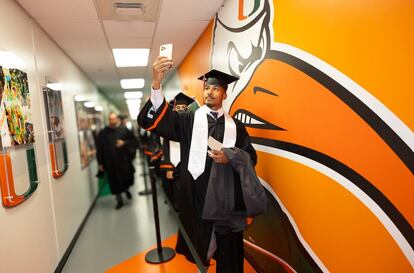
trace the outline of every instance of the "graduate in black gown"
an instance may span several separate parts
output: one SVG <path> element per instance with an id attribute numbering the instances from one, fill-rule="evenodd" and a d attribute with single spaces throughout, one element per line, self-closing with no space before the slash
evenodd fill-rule
<path id="1" fill-rule="evenodd" d="M 202 219 L 202 214 L 206 192 L 213 160 L 220 164 L 228 164 L 229 161 L 222 150 L 208 150 L 208 136 L 213 137 L 225 147 L 237 147 L 249 153 L 253 163 L 256 164 L 256 153 L 251 144 L 249 136 L 244 126 L 241 122 L 230 117 L 222 108 L 223 101 L 226 97 L 227 85 L 238 78 L 219 71 L 213 70 L 199 78 L 204 82 L 203 98 L 205 104 L 195 112 L 175 112 L 170 109 L 162 93 L 161 86 L 164 73 L 172 67 L 172 60 L 162 57 L 158 57 L 153 65 L 153 74 L 151 98 L 145 105 L 138 116 L 139 125 L 146 130 L 154 130 L 161 136 L 167 139 L 180 142 L 181 159 L 180 170 L 179 190 L 177 194 L 177 202 L 180 219 L 192 243 L 205 266 L 209 265 L 210 259 L 213 255 L 217 263 L 216 273 L 243 273 L 244 252 L 243 247 L 243 230 L 235 231 L 225 226 L 218 226 L 213 222 Z M 235 210 L 245 211 L 239 175 L 234 172 L 234 182 Z M 179 244 L 176 248 L 177 253 L 184 254 L 188 260 L 193 261 L 191 254 L 185 244 Z"/>
<path id="2" fill-rule="evenodd" d="M 120 121 L 118 117 L 115 113 L 110 113 L 108 117 L 109 125 L 99 132 L 97 139 L 97 158 L 100 172 L 106 172 L 111 192 L 116 198 L 117 203 L 115 208 L 120 209 L 123 205 L 123 200 L 121 194 L 124 192 L 129 200 L 131 195 L 128 189 L 132 184 L 133 170 L 130 158 L 130 149 L 135 148 L 137 144 L 133 133 L 124 126 L 120 126 Z"/>
<path id="3" fill-rule="evenodd" d="M 167 139 L 163 139 L 163 155 L 161 156 L 160 169 L 163 174 L 162 178 L 164 191 L 169 199 L 175 210 L 179 210 L 176 203 L 176 196 L 179 185 L 178 181 L 179 177 L 180 151 L 180 142 L 171 141 Z M 196 101 L 195 100 L 181 92 L 175 96 L 173 100 L 169 102 L 170 106 L 173 111 L 181 112 L 185 112 L 189 111 L 189 105 Z"/>

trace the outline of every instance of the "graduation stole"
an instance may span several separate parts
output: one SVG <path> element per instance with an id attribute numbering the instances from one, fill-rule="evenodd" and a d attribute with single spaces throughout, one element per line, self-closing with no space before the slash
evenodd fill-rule
<path id="1" fill-rule="evenodd" d="M 191 174 L 194 180 L 195 180 L 204 172 L 207 152 L 208 142 L 208 124 L 207 113 L 212 110 L 205 105 L 195 111 L 194 122 L 192 132 L 192 136 L 189 157 L 188 166 L 188 170 Z M 223 148 L 230 148 L 235 147 L 237 132 L 235 123 L 231 116 L 224 112 L 225 121 L 224 125 L 225 127 L 224 129 Z"/>
<path id="2" fill-rule="evenodd" d="M 171 141 L 170 139 L 169 143 L 170 155 L 170 160 L 171 164 L 176 168 L 181 159 L 180 158 L 180 144 L 179 142 Z"/>

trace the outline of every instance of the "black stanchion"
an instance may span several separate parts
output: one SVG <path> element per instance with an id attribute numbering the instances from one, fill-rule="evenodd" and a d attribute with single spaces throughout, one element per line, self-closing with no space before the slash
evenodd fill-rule
<path id="1" fill-rule="evenodd" d="M 141 152 L 142 166 L 142 175 L 144 178 L 144 185 L 145 189 L 142 191 L 138 192 L 139 195 L 146 195 L 151 194 L 151 190 L 148 189 L 147 184 L 147 174 L 148 176 L 147 169 L 147 161 L 143 152 Z"/>
<path id="2" fill-rule="evenodd" d="M 157 248 L 154 249 L 148 252 L 145 257 L 145 260 L 149 263 L 157 264 L 166 262 L 170 260 L 175 256 L 175 252 L 173 249 L 166 247 L 162 247 L 161 242 L 160 229 L 159 222 L 158 205 L 157 198 L 155 170 L 155 166 L 150 166 L 149 169 L 150 178 L 152 191 L 153 206 L 156 235 L 157 244 Z"/>

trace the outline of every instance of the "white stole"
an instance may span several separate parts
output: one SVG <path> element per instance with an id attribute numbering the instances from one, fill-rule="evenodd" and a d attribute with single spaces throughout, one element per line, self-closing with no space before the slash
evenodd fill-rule
<path id="1" fill-rule="evenodd" d="M 173 141 L 169 141 L 169 148 L 170 160 L 171 164 L 176 168 L 181 159 L 180 158 L 180 143 L 178 142 Z"/>
<path id="2" fill-rule="evenodd" d="M 188 169 L 191 174 L 195 180 L 204 172 L 207 152 L 208 142 L 208 123 L 207 116 L 208 112 L 213 111 L 205 105 L 195 111 L 194 123 L 193 126 L 191 143 L 189 157 L 188 165 Z M 234 121 L 225 111 L 224 113 L 225 121 L 224 126 L 224 130 L 223 147 L 228 148 L 235 147 L 236 140 L 237 134 L 236 126 Z"/>

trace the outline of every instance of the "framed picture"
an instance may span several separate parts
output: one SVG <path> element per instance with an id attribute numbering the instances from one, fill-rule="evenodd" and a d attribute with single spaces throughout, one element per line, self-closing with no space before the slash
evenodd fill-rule
<path id="1" fill-rule="evenodd" d="M 33 125 L 31 116 L 29 88 L 27 74 L 19 69 L 9 68 L 0 66 L 0 170 L 0 186 L 3 206 L 8 207 L 13 207 L 22 203 L 30 197 L 37 188 L 38 184 L 36 162 L 34 146 L 35 140 Z"/>
<path id="2" fill-rule="evenodd" d="M 43 87 L 43 93 L 46 112 L 49 146 L 49 151 L 51 163 L 52 175 L 54 178 L 58 178 L 64 175 L 64 174 L 68 168 L 68 159 L 66 146 L 65 131 L 63 126 L 64 122 L 63 107 L 62 99 L 61 90 L 54 90 L 47 87 Z"/>
<path id="3" fill-rule="evenodd" d="M 81 167 L 84 168 L 88 166 L 93 159 L 95 159 L 96 153 L 96 148 L 95 144 L 97 136 L 99 132 L 103 127 L 103 119 L 102 112 L 95 111 L 94 108 L 89 108 L 85 107 L 84 102 L 75 101 L 75 106 L 76 110 L 78 131 L 79 145 L 81 160 Z"/>

